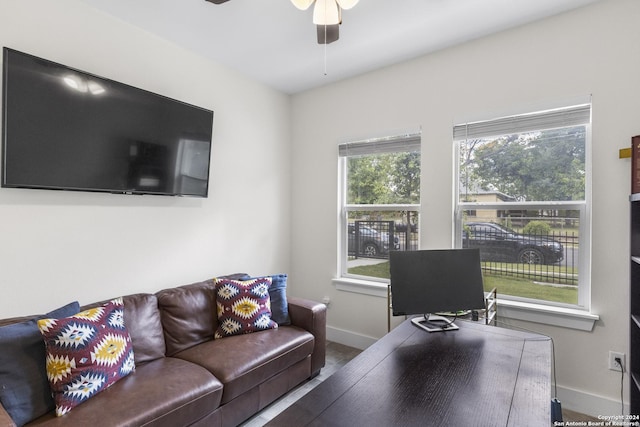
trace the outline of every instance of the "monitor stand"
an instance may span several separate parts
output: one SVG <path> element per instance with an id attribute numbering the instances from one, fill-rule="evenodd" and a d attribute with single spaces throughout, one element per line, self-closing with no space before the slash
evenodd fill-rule
<path id="1" fill-rule="evenodd" d="M 416 317 L 411 319 L 411 322 L 418 327 L 419 327 L 428 332 L 440 332 L 457 330 L 460 328 L 454 324 L 453 321 L 443 316 L 429 314 L 422 317 Z"/>

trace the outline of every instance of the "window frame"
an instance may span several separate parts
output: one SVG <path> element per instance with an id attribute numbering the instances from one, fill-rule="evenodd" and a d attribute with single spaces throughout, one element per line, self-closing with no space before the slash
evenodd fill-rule
<path id="1" fill-rule="evenodd" d="M 355 211 L 394 211 L 409 210 L 418 212 L 418 230 L 420 226 L 420 203 L 416 204 L 347 204 L 348 188 L 348 157 L 376 154 L 404 152 L 421 152 L 421 131 L 417 130 L 389 136 L 352 141 L 339 144 L 338 149 L 338 181 L 339 187 L 338 196 L 338 258 L 337 262 L 339 278 L 386 287 L 390 280 L 376 277 L 353 274 L 348 272 L 348 223 L 349 213 Z"/>
<path id="2" fill-rule="evenodd" d="M 454 213 L 453 217 L 454 247 L 462 247 L 462 224 L 464 211 L 490 209 L 504 210 L 515 209 L 561 209 L 576 210 L 580 212 L 579 222 L 580 250 L 578 256 L 578 304 L 566 304 L 549 301 L 506 295 L 499 296 L 502 301 L 516 308 L 520 306 L 555 307 L 561 310 L 584 312 L 591 312 L 591 185 L 592 176 L 591 157 L 592 137 L 591 102 L 577 105 L 469 123 L 455 125 L 453 129 L 454 155 Z M 573 201 L 507 201 L 498 203 L 492 202 L 464 202 L 460 200 L 460 144 L 470 138 L 490 137 L 568 127 L 573 126 L 585 126 L 585 200 Z"/>

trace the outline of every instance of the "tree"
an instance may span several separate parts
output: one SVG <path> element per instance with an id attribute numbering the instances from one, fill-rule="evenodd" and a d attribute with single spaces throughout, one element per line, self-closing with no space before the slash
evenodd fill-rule
<path id="1" fill-rule="evenodd" d="M 375 204 L 385 197 L 388 190 L 386 180 L 385 180 L 387 173 L 381 169 L 386 168 L 385 162 L 378 158 L 380 156 L 363 156 L 359 157 L 349 157 L 347 166 L 348 168 L 348 186 L 347 203 L 352 204 Z"/>
<path id="2" fill-rule="evenodd" d="M 552 201 L 583 200 L 585 196 L 585 130 L 583 126 L 502 136 L 494 139 L 484 140 L 480 143 L 474 140 L 474 148 L 466 153 L 466 158 L 461 158 L 461 168 L 465 168 L 464 177 L 478 188 L 497 190 L 522 201 Z"/>
<path id="3" fill-rule="evenodd" d="M 348 158 L 348 176 L 347 203 L 352 204 L 368 204 L 419 203 L 420 195 L 420 152 L 399 152 L 397 153 L 386 153 Z"/>
<path id="4" fill-rule="evenodd" d="M 389 178 L 391 186 L 392 200 L 390 203 L 411 203 L 415 204 L 419 203 L 420 197 L 420 152 L 405 152 L 403 153 L 394 153 L 390 159 L 390 169 Z"/>

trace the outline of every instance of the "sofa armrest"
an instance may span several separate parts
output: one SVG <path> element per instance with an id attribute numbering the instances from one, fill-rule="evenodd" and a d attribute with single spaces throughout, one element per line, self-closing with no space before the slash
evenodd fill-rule
<path id="1" fill-rule="evenodd" d="M 316 376 L 325 365 L 326 343 L 326 305 L 321 303 L 301 298 L 293 297 L 287 297 L 289 313 L 292 325 L 297 326 L 306 330 L 314 336 L 315 344 L 314 350 L 311 358 L 311 367 L 312 377 Z"/>
<path id="2" fill-rule="evenodd" d="M 0 427 L 16 427 L 16 425 L 3 406 L 0 403 Z"/>

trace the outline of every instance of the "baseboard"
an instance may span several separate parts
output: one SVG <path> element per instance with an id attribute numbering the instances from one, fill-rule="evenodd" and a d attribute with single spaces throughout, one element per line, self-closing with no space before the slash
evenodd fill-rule
<path id="1" fill-rule="evenodd" d="M 354 332 L 337 328 L 327 325 L 326 330 L 327 336 L 327 340 L 362 350 L 367 348 L 378 340 L 377 338 L 355 333 Z"/>
<path id="2" fill-rule="evenodd" d="M 600 415 L 619 415 L 622 409 L 620 400 L 612 399 L 605 397 L 588 393 L 581 391 L 560 386 L 558 386 L 558 397 L 562 404 L 562 407 L 580 413 L 596 417 Z M 629 415 L 629 405 L 625 401 L 624 408 L 624 413 Z"/>
<path id="3" fill-rule="evenodd" d="M 558 397 L 562 404 L 562 407 L 573 411 L 596 417 L 599 415 L 619 415 L 621 410 L 621 405 L 619 400 L 609 398 L 565 387 L 558 385 L 557 389 L 558 393 Z M 355 333 L 350 331 L 329 326 L 327 326 L 327 340 L 363 350 L 377 341 L 377 338 Z M 624 410 L 624 414 L 629 414 L 629 405 L 625 401 Z"/>

